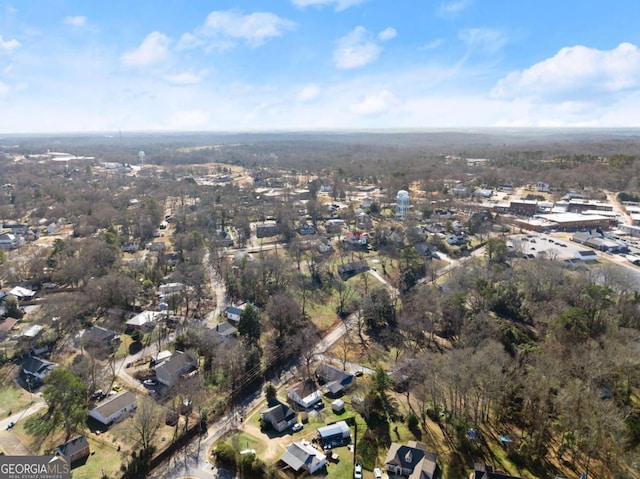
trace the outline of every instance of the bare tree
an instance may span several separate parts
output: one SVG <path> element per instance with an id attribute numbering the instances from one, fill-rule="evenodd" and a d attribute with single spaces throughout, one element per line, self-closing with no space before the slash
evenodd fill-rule
<path id="1" fill-rule="evenodd" d="M 143 450 L 147 450 L 152 443 L 164 420 L 164 413 L 161 407 L 157 405 L 155 401 L 148 396 L 144 396 L 138 400 L 138 404 L 135 415 L 128 423 L 128 428 L 127 433 L 131 439 L 135 441 Z"/>

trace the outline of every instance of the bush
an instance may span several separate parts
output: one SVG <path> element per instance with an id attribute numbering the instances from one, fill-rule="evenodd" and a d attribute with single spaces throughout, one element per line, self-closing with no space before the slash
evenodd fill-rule
<path id="1" fill-rule="evenodd" d="M 226 469 L 234 473 L 238 470 L 238 454 L 233 446 L 225 442 L 222 442 L 217 445 L 216 452 L 216 463 Z"/>

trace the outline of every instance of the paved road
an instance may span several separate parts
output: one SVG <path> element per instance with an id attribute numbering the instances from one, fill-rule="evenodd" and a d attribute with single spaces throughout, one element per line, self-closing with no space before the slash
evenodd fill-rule
<path id="1" fill-rule="evenodd" d="M 46 402 L 37 394 L 33 394 L 32 398 L 33 402 L 29 407 L 10 416 L 6 417 L 0 421 L 0 430 L 6 430 L 8 424 L 12 422 L 16 424 L 39 411 L 47 408 Z"/>

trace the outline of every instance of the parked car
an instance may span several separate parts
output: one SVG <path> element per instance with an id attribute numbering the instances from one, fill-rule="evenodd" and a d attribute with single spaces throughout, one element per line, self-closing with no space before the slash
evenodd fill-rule
<path id="1" fill-rule="evenodd" d="M 303 425 L 300 423 L 295 423 L 292 427 L 292 431 L 295 432 L 297 432 L 303 429 Z"/>
<path id="2" fill-rule="evenodd" d="M 15 425 L 15 424 L 12 420 L 7 426 L 7 430 L 8 430 L 12 429 Z"/>
<path id="3" fill-rule="evenodd" d="M 382 472 L 380 468 L 374 468 L 374 475 L 375 479 L 382 479 Z"/>
<path id="4" fill-rule="evenodd" d="M 120 392 L 124 390 L 123 386 L 119 385 L 114 385 L 112 388 L 112 390 L 116 392 Z"/>
<path id="5" fill-rule="evenodd" d="M 146 379 L 143 381 L 143 385 L 148 386 L 156 386 L 157 384 L 157 380 L 155 379 Z"/>
<path id="6" fill-rule="evenodd" d="M 360 464 L 356 464 L 355 466 L 354 475 L 354 479 L 362 479 L 362 467 Z"/>
<path id="7" fill-rule="evenodd" d="M 364 373 L 363 370 L 357 370 L 354 375 L 357 377 L 359 377 L 363 376 Z"/>

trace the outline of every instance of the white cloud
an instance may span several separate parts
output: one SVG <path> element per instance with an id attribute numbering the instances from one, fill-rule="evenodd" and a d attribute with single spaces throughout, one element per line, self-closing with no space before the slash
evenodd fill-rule
<path id="1" fill-rule="evenodd" d="M 168 83 L 181 86 L 199 84 L 202 80 L 202 75 L 189 72 L 184 72 L 179 74 L 167 75 L 164 78 Z"/>
<path id="2" fill-rule="evenodd" d="M 418 47 L 418 50 L 431 50 L 437 48 L 443 44 L 444 42 L 445 41 L 441 38 L 437 38 L 429 42 Z"/>
<path id="3" fill-rule="evenodd" d="M 345 10 L 353 6 L 359 5 L 363 3 L 368 0 L 290 0 L 293 4 L 301 8 L 304 8 L 310 6 L 323 7 L 327 5 L 335 5 L 334 10 L 338 12 Z"/>
<path id="4" fill-rule="evenodd" d="M 512 72 L 497 82 L 492 91 L 493 96 L 502 98 L 531 97 L 554 101 L 569 100 L 582 97 L 591 101 L 608 101 L 607 95 L 626 90 L 640 87 L 640 52 L 634 44 L 622 43 L 612 50 L 599 50 L 582 46 L 565 47 L 554 56 L 523 70 Z"/>
<path id="5" fill-rule="evenodd" d="M 170 58 L 169 47 L 171 41 L 167 36 L 159 32 L 155 31 L 147 35 L 139 47 L 126 53 L 121 56 L 121 61 L 125 66 L 138 67 L 144 67 L 153 66 L 166 61 Z"/>
<path id="6" fill-rule="evenodd" d="M 337 41 L 333 57 L 336 68 L 341 69 L 352 69 L 362 67 L 377 59 L 382 49 L 373 39 L 371 35 L 366 29 L 358 25 L 355 29 Z"/>
<path id="7" fill-rule="evenodd" d="M 64 24 L 71 25 L 71 26 L 80 27 L 85 25 L 87 21 L 87 17 L 85 16 L 68 16 L 63 19 Z"/>
<path id="8" fill-rule="evenodd" d="M 459 38 L 469 46 L 470 48 L 487 53 L 494 53 L 500 50 L 507 42 L 507 38 L 504 33 L 498 30 L 490 29 L 475 28 L 473 29 L 466 29 L 459 32 Z"/>
<path id="9" fill-rule="evenodd" d="M 367 96 L 359 102 L 350 105 L 350 111 L 359 115 L 375 115 L 389 111 L 391 107 L 398 103 L 397 98 L 388 90 L 383 90 Z"/>
<path id="10" fill-rule="evenodd" d="M 183 35 L 178 45 L 179 49 L 192 48 L 198 46 L 207 45 L 211 48 L 220 49 L 227 49 L 241 41 L 253 49 L 260 46 L 270 39 L 281 36 L 285 31 L 295 28 L 295 23 L 269 12 L 256 12 L 249 14 L 243 14 L 235 9 L 226 11 L 213 11 L 207 17 L 204 24 L 196 29 L 193 33 L 187 33 Z"/>
<path id="11" fill-rule="evenodd" d="M 397 31 L 392 27 L 387 27 L 387 28 L 378 33 L 378 39 L 382 41 L 387 41 L 392 39 L 396 37 L 397 35 Z"/>
<path id="12" fill-rule="evenodd" d="M 298 101 L 303 103 L 310 102 L 318 98 L 321 92 L 319 87 L 315 84 L 311 84 L 303 87 L 299 90 L 296 97 Z"/>
<path id="13" fill-rule="evenodd" d="M 17 48 L 20 47 L 20 43 L 16 40 L 14 39 L 8 40 L 4 40 L 1 34 L 0 36 L 0 53 L 10 53 Z"/>
<path id="14" fill-rule="evenodd" d="M 469 7 L 473 4 L 473 0 L 454 0 L 452 1 L 445 1 L 441 2 L 438 12 L 441 16 L 456 16 Z"/>

